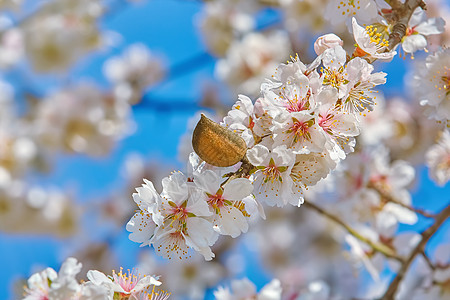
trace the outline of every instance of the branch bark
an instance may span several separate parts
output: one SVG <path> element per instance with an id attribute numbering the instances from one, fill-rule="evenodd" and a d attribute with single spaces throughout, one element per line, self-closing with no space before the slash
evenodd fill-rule
<path id="1" fill-rule="evenodd" d="M 422 239 L 419 243 L 413 250 L 409 256 L 403 264 L 382 298 L 384 300 L 393 300 L 400 283 L 404 277 L 415 257 L 423 251 L 424 251 L 426 245 L 429 240 L 436 232 L 441 226 L 450 216 L 450 205 L 449 205 L 440 212 L 435 218 L 435 223 L 425 230 L 421 235 Z"/>
<path id="2" fill-rule="evenodd" d="M 403 262 L 404 260 L 399 256 L 390 248 L 384 245 L 385 244 L 376 243 L 367 238 L 363 236 L 359 233 L 353 228 L 336 216 L 329 213 L 320 207 L 310 202 L 305 200 L 303 205 L 310 209 L 315 211 L 325 217 L 333 221 L 338 224 L 342 227 L 348 232 L 355 237 L 368 245 L 374 250 L 381 253 L 387 257 L 394 259 L 398 261 Z"/>

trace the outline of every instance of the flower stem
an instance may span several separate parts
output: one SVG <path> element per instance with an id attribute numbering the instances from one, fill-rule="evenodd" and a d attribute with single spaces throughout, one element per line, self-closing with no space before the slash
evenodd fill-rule
<path id="1" fill-rule="evenodd" d="M 315 204 L 314 204 L 306 200 L 303 205 L 315 211 L 325 217 L 333 221 L 338 224 L 345 229 L 345 230 L 356 238 L 370 246 L 374 250 L 381 253 L 387 257 L 397 260 L 401 262 L 404 260 L 399 256 L 390 248 L 382 244 L 374 242 L 367 238 L 363 236 L 350 226 L 343 221 L 337 216 L 331 214 Z"/>

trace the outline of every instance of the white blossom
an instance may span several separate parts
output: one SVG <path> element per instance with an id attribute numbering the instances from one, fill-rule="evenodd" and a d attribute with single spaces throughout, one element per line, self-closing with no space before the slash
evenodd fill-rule
<path id="1" fill-rule="evenodd" d="M 419 84 L 416 89 L 421 106 L 425 106 L 425 113 L 432 119 L 445 121 L 450 119 L 450 55 L 450 49 L 445 49 L 427 57 L 425 63 L 420 66 L 415 75 L 414 80 L 415 84 Z"/>
<path id="2" fill-rule="evenodd" d="M 270 75 L 277 65 L 279 61 L 283 60 L 288 56 L 289 50 L 289 41 L 287 35 L 283 32 L 277 31 L 269 34 L 253 33 L 246 34 L 241 41 L 236 41 L 231 45 L 226 57 L 217 62 L 215 72 L 218 78 L 224 81 L 237 93 L 242 93 L 253 96 L 258 94 L 260 84 L 264 78 Z"/>
<path id="3" fill-rule="evenodd" d="M 324 17 L 329 20 L 332 25 L 338 25 L 344 23 L 349 24 L 350 18 L 355 18 L 361 22 L 368 23 L 377 17 L 378 10 L 377 5 L 374 0 L 344 0 L 346 1 L 338 0 L 330 0 L 327 5 Z"/>
<path id="4" fill-rule="evenodd" d="M 266 147 L 261 145 L 257 145 L 247 152 L 247 156 L 250 162 L 256 167 L 256 171 L 253 175 L 254 194 L 257 200 L 266 203 L 270 206 L 285 206 L 288 202 L 298 206 L 298 198 L 291 193 L 293 182 L 289 175 L 294 163 L 295 157 L 293 153 L 284 146 L 278 146 L 271 151 Z"/>
<path id="5" fill-rule="evenodd" d="M 90 281 L 95 285 L 104 287 L 109 290 L 111 296 L 115 293 L 122 295 L 131 295 L 136 294 L 146 289 L 151 285 L 158 286 L 162 284 L 155 277 L 148 275 L 143 275 L 139 274 L 137 270 L 133 269 L 132 271 L 124 272 L 123 273 L 122 268 L 117 274 L 113 270 L 113 275 L 109 277 L 103 273 L 96 270 L 92 270 L 88 271 L 87 276 Z"/>
<path id="6" fill-rule="evenodd" d="M 234 299 L 243 300 L 249 299 L 266 300 L 277 300 L 281 299 L 281 294 L 282 290 L 280 281 L 277 279 L 272 280 L 272 281 L 263 287 L 259 293 L 257 293 L 255 285 L 251 281 L 246 278 L 239 280 L 235 280 L 231 282 L 231 291 L 229 288 L 219 287 L 215 292 L 214 290 L 214 295 L 217 300 L 230 300 Z"/>
<path id="7" fill-rule="evenodd" d="M 431 177 L 435 182 L 441 186 L 445 185 L 450 179 L 450 134 L 449 130 L 444 130 L 437 144 L 430 147 L 426 154 L 426 162 L 429 168 L 429 172 Z"/>
<path id="8" fill-rule="evenodd" d="M 439 34 L 444 32 L 444 27 L 445 23 L 444 19 L 440 18 L 433 18 L 427 19 L 425 11 L 424 12 L 419 6 L 414 12 L 411 17 L 409 21 L 405 36 L 402 39 L 402 49 L 407 53 L 413 53 L 419 50 L 423 50 L 427 45 L 427 41 L 426 36 Z"/>
<path id="9" fill-rule="evenodd" d="M 245 178 L 232 179 L 222 186 L 223 178 L 217 173 L 211 170 L 207 170 L 199 174 L 195 174 L 194 182 L 198 187 L 204 191 L 207 197 L 207 202 L 213 214 L 213 224 L 216 231 L 224 235 L 229 235 L 234 238 L 238 236 L 243 232 L 247 232 L 248 228 L 248 224 L 246 219 L 249 215 L 245 206 L 244 198 L 249 197 L 253 190 L 253 186 L 249 180 Z"/>
<path id="10" fill-rule="evenodd" d="M 392 50 L 386 52 L 389 45 L 387 38 L 387 33 L 379 32 L 377 27 L 370 25 L 365 28 L 359 25 L 355 18 L 352 18 L 353 35 L 357 45 L 357 48 L 355 52 L 356 55 L 362 57 L 366 57 L 371 60 L 376 59 L 383 61 L 391 61 L 393 57 L 398 53 Z"/>

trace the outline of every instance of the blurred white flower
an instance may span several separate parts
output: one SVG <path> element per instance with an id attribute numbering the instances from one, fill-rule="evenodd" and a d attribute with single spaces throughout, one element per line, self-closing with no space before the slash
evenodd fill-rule
<path id="1" fill-rule="evenodd" d="M 253 29 L 255 25 L 252 14 L 255 9 L 257 1 L 251 0 L 218 0 L 220 1 L 205 2 L 204 9 L 199 16 L 198 23 L 200 30 L 203 35 L 203 39 L 210 51 L 214 54 L 220 57 L 225 56 L 230 46 L 238 36 Z"/>
<path id="2" fill-rule="evenodd" d="M 444 130 L 437 144 L 430 147 L 426 154 L 426 163 L 429 168 L 429 173 L 431 177 L 438 185 L 443 186 L 450 180 L 450 130 Z"/>
<path id="3" fill-rule="evenodd" d="M 64 90 L 58 91 L 52 94 L 45 100 L 39 103 L 36 112 L 33 129 L 42 144 L 49 149 L 60 150 L 71 152 L 85 153 L 96 156 L 104 155 L 113 147 L 115 142 L 128 133 L 131 129 L 130 108 L 128 104 L 115 98 L 110 95 L 105 94 L 94 85 L 85 82 Z"/>
<path id="4" fill-rule="evenodd" d="M 413 83 L 414 88 L 421 105 L 425 107 L 425 113 L 429 118 L 445 122 L 450 119 L 450 49 L 447 48 L 430 55 L 426 59 L 426 61 L 420 64 L 416 70 Z"/>
<path id="5" fill-rule="evenodd" d="M 104 68 L 104 72 L 107 78 L 115 85 L 114 90 L 117 98 L 122 99 L 133 104 L 139 103 L 146 88 L 154 84 L 163 78 L 165 71 L 162 61 L 158 58 L 143 44 L 137 43 L 129 46 L 121 56 L 113 57 L 106 61 Z"/>
<path id="6" fill-rule="evenodd" d="M 217 300 L 236 300 L 234 299 L 243 300 L 255 299 L 260 300 L 277 300 L 281 299 L 282 290 L 280 281 L 277 279 L 272 280 L 272 281 L 263 287 L 259 293 L 256 291 L 256 287 L 248 278 L 244 278 L 239 280 L 233 280 L 231 283 L 231 291 L 229 288 L 219 287 L 215 292 L 214 290 L 214 295 Z"/>
<path id="7" fill-rule="evenodd" d="M 85 0 L 62 0 L 56 2 L 46 3 L 45 8 L 39 11 L 30 21 L 26 23 L 23 29 L 25 45 L 27 56 L 31 61 L 33 67 L 36 71 L 40 72 L 65 71 L 76 61 L 93 50 L 99 48 L 102 43 L 102 38 L 97 26 L 97 18 L 102 14 L 102 8 L 98 0 L 93 1 Z"/>
<path id="8" fill-rule="evenodd" d="M 280 61 L 284 60 L 288 57 L 290 50 L 290 45 L 288 37 L 285 32 L 280 31 L 276 31 L 268 34 L 256 33 L 249 33 L 244 36 L 241 41 L 235 41 L 230 47 L 225 58 L 219 60 L 216 65 L 215 73 L 217 77 L 225 82 L 229 85 L 233 92 L 237 94 L 242 93 L 250 96 L 254 96 L 258 94 L 260 85 L 263 81 L 265 77 L 269 77 Z"/>

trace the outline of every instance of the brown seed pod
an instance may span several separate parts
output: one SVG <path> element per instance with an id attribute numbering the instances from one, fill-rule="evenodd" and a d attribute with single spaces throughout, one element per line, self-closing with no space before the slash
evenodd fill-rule
<path id="1" fill-rule="evenodd" d="M 201 118 L 193 132 L 192 143 L 194 150 L 201 159 L 212 165 L 219 167 L 226 167 L 231 166 L 239 162 L 245 155 L 247 150 L 247 146 L 244 140 L 236 133 L 212 121 L 203 114 L 201 114 Z"/>

